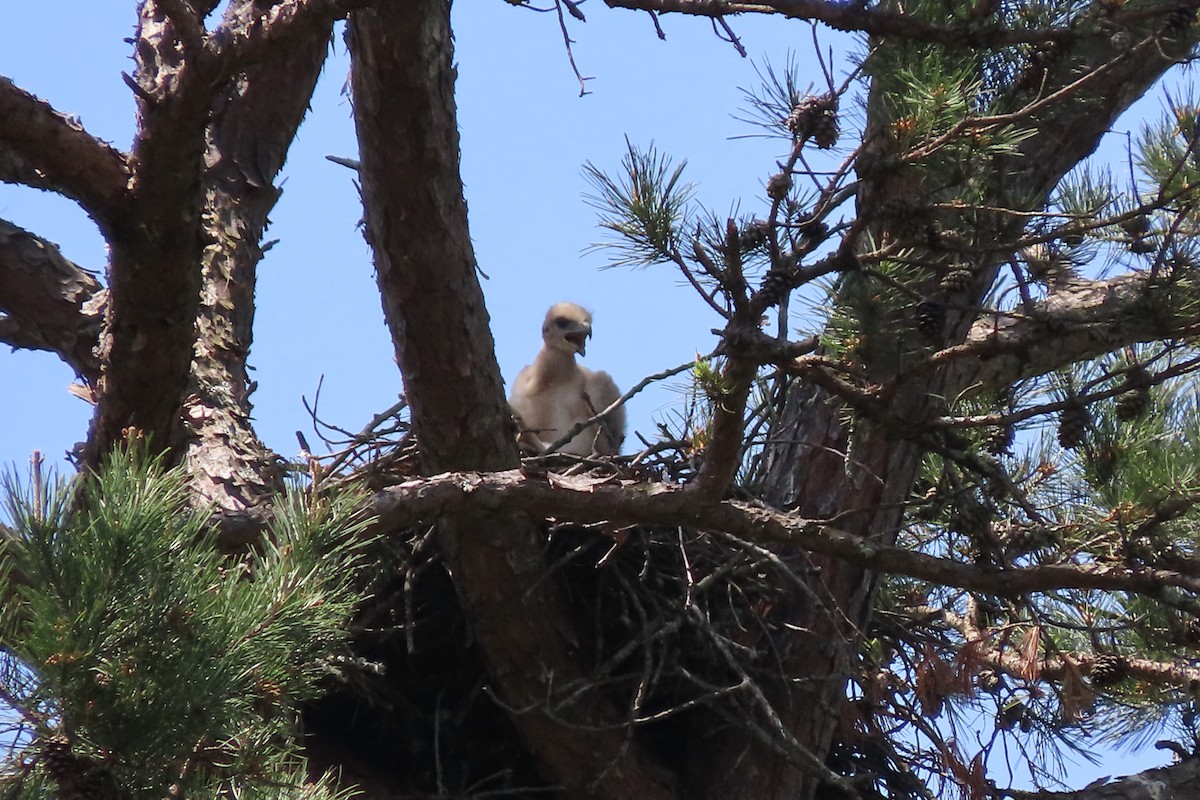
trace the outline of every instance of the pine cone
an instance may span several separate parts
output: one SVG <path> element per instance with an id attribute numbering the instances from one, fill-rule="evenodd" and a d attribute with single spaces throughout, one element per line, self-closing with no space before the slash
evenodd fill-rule
<path id="1" fill-rule="evenodd" d="M 767 306 L 773 306 L 782 300 L 782 299 L 791 288 L 791 272 L 786 270 L 773 267 L 764 275 L 760 289 L 760 293 Z"/>
<path id="2" fill-rule="evenodd" d="M 1069 227 L 1061 231 L 1060 238 L 1061 243 L 1069 248 L 1075 248 L 1081 246 L 1085 240 L 1085 229 L 1078 227 Z"/>
<path id="3" fill-rule="evenodd" d="M 931 209 L 926 205 L 918 203 L 906 198 L 892 197 L 879 203 L 879 214 L 887 222 L 887 228 L 896 239 L 904 241 L 928 240 L 932 228 L 931 221 Z"/>
<path id="4" fill-rule="evenodd" d="M 758 219 L 752 219 L 741 228 L 738 235 L 738 246 L 743 253 L 756 249 L 766 243 L 769 230 L 767 223 Z"/>
<path id="5" fill-rule="evenodd" d="M 1022 702 L 1015 702 L 1003 706 L 997 713 L 996 723 L 998 728 L 1007 731 L 1011 731 L 1019 724 L 1023 730 L 1025 729 L 1027 714 L 1027 706 Z"/>
<path id="6" fill-rule="evenodd" d="M 1020 250 L 1020 254 L 1026 263 L 1029 274 L 1035 280 L 1045 283 L 1053 283 L 1069 277 L 1074 271 L 1073 265 L 1067 256 L 1060 248 L 1043 243 L 1036 243 Z"/>
<path id="7" fill-rule="evenodd" d="M 1117 684 L 1129 676 L 1129 665 L 1125 658 L 1118 654 L 1104 654 L 1099 656 L 1094 660 L 1090 672 L 1092 683 L 1097 686 L 1106 687 Z"/>
<path id="8" fill-rule="evenodd" d="M 829 93 L 817 96 L 807 96 L 798 102 L 785 120 L 785 125 L 797 139 L 804 140 L 812 139 L 819 149 L 828 149 L 836 143 L 838 136 L 838 126 L 837 119 L 838 99 L 835 94 Z"/>
<path id="9" fill-rule="evenodd" d="M 839 130 L 836 112 L 826 112 L 817 118 L 813 131 L 812 139 L 819 149 L 830 149 L 836 144 L 839 137 Z"/>
<path id="10" fill-rule="evenodd" d="M 1127 245 L 1130 252 L 1134 254 L 1146 254 L 1155 252 L 1157 249 L 1157 245 L 1151 236 L 1141 236 L 1128 240 Z"/>
<path id="11" fill-rule="evenodd" d="M 973 282 L 973 273 L 969 270 L 961 268 L 957 268 L 951 270 L 945 274 L 941 280 L 940 285 L 943 290 L 954 293 L 960 293 L 968 291 L 971 287 Z"/>
<path id="12" fill-rule="evenodd" d="M 1125 372 L 1125 381 L 1127 386 L 1131 388 L 1148 388 L 1152 383 L 1152 375 L 1146 367 L 1140 364 L 1135 363 L 1128 367 Z"/>
<path id="13" fill-rule="evenodd" d="M 1091 469 L 1097 480 L 1102 483 L 1109 483 L 1116 473 L 1121 457 L 1121 451 L 1110 443 L 1096 447 L 1089 455 Z"/>
<path id="14" fill-rule="evenodd" d="M 771 175 L 766 184 L 766 190 L 768 197 L 774 200 L 782 200 L 786 198 L 793 185 L 791 176 L 783 172 Z"/>
<path id="15" fill-rule="evenodd" d="M 1009 555 L 1020 556 L 1031 554 L 1040 550 L 1056 546 L 1059 542 L 1053 532 L 1047 528 L 1029 527 L 1015 529 L 1005 540 L 1004 544 Z"/>
<path id="16" fill-rule="evenodd" d="M 57 782 L 77 771 L 78 759 L 71 751 L 70 741 L 64 736 L 59 735 L 43 740 L 41 747 L 40 760 L 48 775 Z"/>
<path id="17" fill-rule="evenodd" d="M 955 505 L 952 512 L 950 524 L 954 530 L 965 535 L 974 537 L 983 536 L 988 533 L 992 515 L 988 506 L 969 494 L 964 494 L 956 498 Z"/>
<path id="18" fill-rule="evenodd" d="M 1015 439 L 1015 427 L 1011 424 L 992 427 L 989 431 L 985 440 L 985 445 L 988 452 L 994 455 L 1002 455 L 1010 452 Z"/>
<path id="19" fill-rule="evenodd" d="M 796 228 L 803 237 L 812 240 L 818 244 L 828 239 L 830 233 L 828 225 L 822 221 L 808 218 L 797 221 Z"/>
<path id="20" fill-rule="evenodd" d="M 979 672 L 977 676 L 977 684 L 981 690 L 990 693 L 996 693 L 1004 686 L 1001 678 L 994 670 L 988 669 L 984 669 Z"/>
<path id="21" fill-rule="evenodd" d="M 1059 444 L 1064 448 L 1073 449 L 1079 447 L 1084 444 L 1088 427 L 1091 423 L 1091 416 L 1087 409 L 1081 404 L 1073 404 L 1063 409 L 1060 413 L 1057 435 Z"/>
<path id="22" fill-rule="evenodd" d="M 927 338 L 933 339 L 939 336 L 945 323 L 945 310 L 940 304 L 927 300 L 918 304 L 916 308 L 915 324 L 918 331 Z"/>
<path id="23" fill-rule="evenodd" d="M 967 248 L 967 240 L 957 231 L 944 229 L 935 224 L 928 227 L 926 233 L 928 247 L 937 250 L 961 250 Z"/>
<path id="24" fill-rule="evenodd" d="M 1118 420 L 1125 422 L 1134 420 L 1142 416 L 1149 407 L 1151 400 L 1150 387 L 1153 381 L 1151 374 L 1145 367 L 1135 362 L 1125 370 L 1123 386 L 1125 390 L 1122 394 L 1118 395 L 1115 406 L 1115 415 Z"/>
<path id="25" fill-rule="evenodd" d="M 40 761 L 47 775 L 56 784 L 58 800 L 110 800 L 118 794 L 108 771 L 88 759 L 72 753 L 70 740 L 59 734 L 43 741 L 40 748 Z"/>
<path id="26" fill-rule="evenodd" d="M 1149 231 L 1151 226 L 1149 217 L 1145 214 L 1138 214 L 1123 220 L 1117 224 L 1132 238 L 1144 237 Z"/>
<path id="27" fill-rule="evenodd" d="M 1132 421 L 1144 415 L 1150 404 L 1151 398 L 1149 390 L 1143 387 L 1127 390 L 1118 396 L 1115 405 L 1115 417 L 1122 422 Z"/>

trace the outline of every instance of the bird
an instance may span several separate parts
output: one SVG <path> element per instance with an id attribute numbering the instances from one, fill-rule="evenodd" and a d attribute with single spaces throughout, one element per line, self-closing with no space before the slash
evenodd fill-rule
<path id="1" fill-rule="evenodd" d="M 608 372 L 588 369 L 576 362 L 576 355 L 585 355 L 587 339 L 592 336 L 592 315 L 588 310 L 572 302 L 558 302 L 548 309 L 542 327 L 543 346 L 532 363 L 524 367 L 517 375 L 509 401 L 522 431 L 519 441 L 536 452 L 543 452 L 578 423 L 586 421 L 619 399 L 622 394 Z M 618 454 L 624 437 L 625 413 L 623 406 L 617 406 L 600 425 L 590 425 L 571 439 L 559 451 L 580 456 Z"/>

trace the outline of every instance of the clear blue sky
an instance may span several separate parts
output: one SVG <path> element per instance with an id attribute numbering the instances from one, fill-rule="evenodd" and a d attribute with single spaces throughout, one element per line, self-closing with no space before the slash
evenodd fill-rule
<path id="1" fill-rule="evenodd" d="M 753 61 L 781 63 L 794 51 L 818 87 L 824 82 L 813 58 L 808 24 L 742 16 L 731 21 L 752 57 L 744 60 L 702 20 L 662 17 L 668 40 L 660 43 L 647 16 L 587 3 L 588 24 L 571 23 L 575 55 L 593 93 L 580 99 L 554 15 L 519 10 L 500 0 L 458 0 L 454 5 L 463 168 L 473 238 L 481 269 L 502 371 L 509 382 L 539 348 L 541 316 L 551 303 L 568 298 L 588 306 L 595 314 L 595 334 L 586 363 L 610 371 L 622 387 L 711 349 L 720 321 L 670 268 L 601 271 L 606 256 L 584 250 L 601 237 L 594 211 L 584 203 L 583 162 L 616 169 L 626 137 L 688 160 L 687 177 L 699 184 L 699 200 L 719 214 L 740 203 L 743 211 L 761 210 L 762 186 L 785 147 L 777 140 L 731 138 L 755 132 L 732 117 L 743 104 L 740 88 L 757 85 Z M 254 347 L 250 357 L 260 387 L 254 397 L 258 430 L 268 445 L 289 458 L 298 451 L 293 430 L 310 430 L 300 396 L 312 397 L 324 374 L 321 413 L 330 422 L 355 430 L 394 401 L 401 387 L 374 287 L 370 254 L 356 226 L 361 213 L 349 171 L 324 160 L 327 154 L 354 157 L 356 147 L 349 106 L 342 92 L 349 67 L 339 35 L 305 123 L 284 170 L 284 191 L 267 238 L 280 240 L 261 265 Z M 80 119 L 91 132 L 125 149 L 133 135 L 134 103 L 119 73 L 132 69 L 127 43 L 136 17 L 132 0 L 45 0 L 39 3 L 6 2 L 0 12 L 0 73 Z M 22 466 L 35 448 L 54 462 L 84 435 L 91 408 L 65 391 L 73 373 L 49 353 L 0 351 L 0 465 Z M 87 218 L 70 202 L 34 190 L 0 185 L 0 216 L 58 243 L 69 258 L 94 271 L 104 269 L 104 244 Z M 678 405 L 676 393 L 661 385 L 636 397 L 630 405 L 631 428 L 653 433 L 653 419 Z M 1099 767 L 1073 770 L 1068 782 L 1078 787 L 1098 775 L 1135 771 L 1146 764 L 1110 759 Z M 854 43 L 822 33 L 841 81 Z"/>
<path id="2" fill-rule="evenodd" d="M 736 201 L 752 210 L 782 145 L 779 141 L 729 138 L 754 132 L 731 116 L 743 104 L 739 87 L 756 85 L 753 64 L 715 37 L 705 21 L 666 17 L 667 42 L 659 42 L 648 17 L 588 4 L 589 23 L 572 25 L 575 55 L 593 93 L 580 99 L 555 16 L 515 8 L 499 0 L 455 3 L 463 166 L 473 239 L 481 268 L 502 371 L 509 382 L 540 346 L 540 320 L 550 303 L 569 298 L 593 310 L 596 331 L 585 363 L 609 370 L 624 389 L 645 376 L 710 350 L 719 320 L 670 268 L 601 271 L 606 255 L 583 251 L 601 237 L 594 210 L 584 204 L 583 162 L 616 168 L 628 137 L 689 160 L 688 172 L 707 207 L 724 214 Z M 361 213 L 349 171 L 325 160 L 327 154 L 354 157 L 356 146 L 349 106 L 342 92 L 349 67 L 339 34 L 309 114 L 285 167 L 283 193 L 267 237 L 280 240 L 262 263 L 252 363 L 259 386 L 254 398 L 258 430 L 269 445 L 288 457 L 297 451 L 293 430 L 308 427 L 300 396 L 312 397 L 323 373 L 322 417 L 354 430 L 394 401 L 401 385 L 375 291 L 370 254 L 356 225 Z M 132 139 L 134 103 L 119 73 L 132 67 L 126 42 L 135 19 L 132 2 L 75 2 L 5 5 L 0 26 L 0 73 L 80 119 L 91 132 L 125 149 Z M 0 463 L 23 462 L 35 448 L 54 459 L 84 435 L 90 409 L 64 391 L 73 373 L 49 353 L 2 352 L 0 367 Z M 90 269 L 103 270 L 104 245 L 88 219 L 71 202 L 34 190 L 0 185 L 0 215 L 56 242 L 70 258 Z M 736 23 L 750 53 L 782 62 L 790 49 L 811 53 L 809 27 L 747 18 Z M 662 388 L 642 393 L 631 404 L 631 427 L 652 432 L 652 418 L 677 402 L 673 391 Z"/>

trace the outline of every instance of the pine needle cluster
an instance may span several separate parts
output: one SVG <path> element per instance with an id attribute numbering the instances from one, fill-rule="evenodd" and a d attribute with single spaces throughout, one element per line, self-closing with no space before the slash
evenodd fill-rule
<path id="1" fill-rule="evenodd" d="M 595 189 L 596 194 L 586 197 L 587 201 L 601 213 L 599 225 L 615 235 L 606 246 L 616 252 L 611 266 L 643 266 L 672 260 L 675 256 L 680 230 L 686 220 L 693 187 L 681 180 L 686 161 L 674 165 L 670 157 L 657 150 L 653 144 L 643 153 L 626 138 L 626 152 L 621 162 L 621 174 L 615 178 L 589 163 L 584 166 L 584 175 Z"/>
<path id="2" fill-rule="evenodd" d="M 2 697 L 25 724 L 13 745 L 24 748 L 28 769 L 14 781 L 16 796 L 38 793 L 37 784 L 47 781 L 63 796 L 79 793 L 73 786 L 89 774 L 114 797 L 257 795 L 330 797 L 329 786 L 307 786 L 296 744 L 296 704 L 317 694 L 320 679 L 330 673 L 330 657 L 346 643 L 348 618 L 358 598 L 352 585 L 362 544 L 363 521 L 352 516 L 350 497 L 313 501 L 297 493 L 280 502 L 269 535 L 257 551 L 234 559 L 219 552 L 207 515 L 188 506 L 186 476 L 136 452 L 112 456 L 98 476 L 29 489 L 7 481 L 7 511 L 13 523 L 6 556 L 11 570 L 0 615 L 0 633 L 9 662 L 0 677 Z"/>

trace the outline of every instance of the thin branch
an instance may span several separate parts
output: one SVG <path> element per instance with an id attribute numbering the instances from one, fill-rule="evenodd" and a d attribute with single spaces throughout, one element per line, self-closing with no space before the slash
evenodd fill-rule
<path id="1" fill-rule="evenodd" d="M 573 72 L 577 79 L 580 89 L 580 97 L 587 95 L 586 81 L 591 79 L 582 75 L 575 60 L 572 47 L 573 41 L 570 37 L 563 11 L 563 4 L 566 4 L 572 16 L 582 20 L 583 16 L 577 5 L 569 0 L 555 0 L 555 9 L 568 59 Z"/>
<path id="2" fill-rule="evenodd" d="M 592 425 L 603 421 L 611 412 L 624 405 L 627 401 L 653 383 L 662 380 L 672 377 L 693 368 L 697 361 L 714 357 L 716 352 L 704 357 L 691 360 L 676 367 L 652 374 L 644 378 L 614 401 L 608 406 L 587 419 L 576 424 L 559 439 L 551 444 L 541 455 L 554 453 L 569 442 L 577 435 Z"/>
<path id="3" fill-rule="evenodd" d="M 730 27 L 724 16 L 713 18 L 714 31 L 717 31 L 717 37 L 733 45 L 740 57 L 747 58 L 747 52 L 740 40 Z M 718 26 L 724 34 L 717 30 Z"/>

